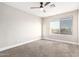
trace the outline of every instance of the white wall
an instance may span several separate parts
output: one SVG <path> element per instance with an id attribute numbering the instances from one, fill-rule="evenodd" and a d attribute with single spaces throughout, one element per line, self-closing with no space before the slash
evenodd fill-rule
<path id="1" fill-rule="evenodd" d="M 69 12 L 57 15 L 52 16 L 50 17 L 44 18 L 43 23 L 43 37 L 44 39 L 48 39 L 51 40 L 49 39 L 54 40 L 59 40 L 68 42 L 72 42 L 77 43 L 78 41 L 78 30 L 76 29 L 78 29 L 77 25 L 78 27 L 78 21 L 77 17 L 78 19 L 78 14 L 77 10 L 76 10 Z M 73 18 L 72 22 L 73 20 L 72 25 L 73 23 L 72 28 L 72 35 L 68 35 L 58 34 L 54 34 L 50 35 L 49 32 L 49 22 L 53 20 L 55 19 L 53 18 L 57 18 L 57 19 L 62 17 L 66 17 L 67 16 L 73 16 Z"/>
<path id="2" fill-rule="evenodd" d="M 2 3 L 0 3 L 0 48 L 4 48 L 10 46 L 18 44 L 32 40 L 38 38 L 38 40 L 41 35 L 41 19 L 40 18 L 26 13 L 22 11 L 12 7 L 6 5 Z"/>
<path id="3" fill-rule="evenodd" d="M 79 43 L 79 7 L 78 9 L 78 45 Z"/>

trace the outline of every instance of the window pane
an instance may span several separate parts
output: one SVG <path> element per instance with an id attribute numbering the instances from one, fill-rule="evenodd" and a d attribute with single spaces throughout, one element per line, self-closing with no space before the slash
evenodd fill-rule
<path id="1" fill-rule="evenodd" d="M 58 20 L 56 21 L 50 22 L 50 32 L 52 33 L 59 34 L 60 32 L 60 21 Z"/>
<path id="2" fill-rule="evenodd" d="M 66 18 L 61 21 L 60 22 L 60 30 L 61 34 L 70 34 L 68 35 L 72 34 L 72 19 L 73 18 L 69 17 L 67 18 Z"/>

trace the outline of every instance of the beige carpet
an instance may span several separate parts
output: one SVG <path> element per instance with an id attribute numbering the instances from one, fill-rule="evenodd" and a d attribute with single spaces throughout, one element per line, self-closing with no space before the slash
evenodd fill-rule
<path id="1" fill-rule="evenodd" d="M 30 43 L 17 47 L 11 49 L 1 52 L 0 51 L 0 56 L 3 57 L 79 57 L 79 46 L 70 44 L 63 43 L 54 41 L 43 40 L 40 40 Z"/>

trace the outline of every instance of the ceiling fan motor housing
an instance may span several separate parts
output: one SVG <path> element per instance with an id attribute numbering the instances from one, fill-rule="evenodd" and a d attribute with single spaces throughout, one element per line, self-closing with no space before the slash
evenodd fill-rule
<path id="1" fill-rule="evenodd" d="M 43 2 L 40 2 L 40 8 L 43 8 Z"/>

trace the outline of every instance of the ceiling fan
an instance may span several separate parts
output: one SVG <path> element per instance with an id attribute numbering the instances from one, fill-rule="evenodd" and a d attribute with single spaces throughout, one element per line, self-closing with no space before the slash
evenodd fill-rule
<path id="1" fill-rule="evenodd" d="M 40 1 L 40 6 L 38 7 L 31 7 L 31 9 L 39 9 L 43 11 L 45 13 L 46 12 L 45 7 L 51 3 L 52 2 L 45 2 L 47 3 L 41 2 Z M 53 3 L 49 6 L 51 6 L 55 7 L 55 4 Z"/>

